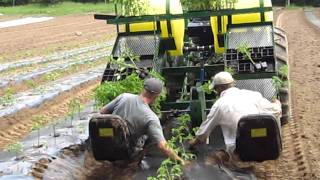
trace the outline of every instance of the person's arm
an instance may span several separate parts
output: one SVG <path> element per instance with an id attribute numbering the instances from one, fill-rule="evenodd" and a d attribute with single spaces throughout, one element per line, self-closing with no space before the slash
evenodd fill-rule
<path id="1" fill-rule="evenodd" d="M 220 115 L 219 103 L 217 101 L 212 107 L 207 117 L 207 119 L 203 122 L 201 124 L 197 132 L 196 133 L 196 139 L 195 143 L 205 142 L 205 141 L 211 133 L 215 126 L 217 126 L 221 118 Z"/>
<path id="2" fill-rule="evenodd" d="M 101 108 L 100 113 L 101 114 L 110 114 L 113 112 L 109 110 L 108 110 L 107 106 L 105 106 Z"/>
<path id="3" fill-rule="evenodd" d="M 184 165 L 185 164 L 184 160 L 177 155 L 174 151 L 174 150 L 169 147 L 168 148 L 167 142 L 164 137 L 161 125 L 160 124 L 159 119 L 152 119 L 148 124 L 148 136 L 150 137 L 151 141 L 156 143 L 157 146 L 160 150 L 162 152 L 173 161 L 177 161 Z M 155 116 L 151 118 L 158 118 Z"/>
<path id="4" fill-rule="evenodd" d="M 206 120 L 201 124 L 197 132 L 196 133 L 196 137 L 193 139 L 189 141 L 190 149 L 194 149 L 198 144 L 201 144 L 205 142 L 208 137 L 211 133 L 214 128 L 219 122 L 221 118 L 220 115 L 219 108 L 219 104 L 217 101 L 212 107 L 208 115 Z"/>
<path id="5" fill-rule="evenodd" d="M 120 95 L 113 100 L 109 103 L 103 107 L 101 108 L 100 113 L 103 114 L 111 114 L 113 111 L 115 107 L 122 97 L 123 96 L 122 94 Z"/>
<path id="6" fill-rule="evenodd" d="M 166 140 L 161 140 L 163 141 L 160 141 L 157 145 L 160 150 L 171 159 L 171 160 L 180 162 L 183 165 L 185 165 L 185 161 L 177 155 L 174 151 L 174 150 L 169 147 L 168 146 Z"/>

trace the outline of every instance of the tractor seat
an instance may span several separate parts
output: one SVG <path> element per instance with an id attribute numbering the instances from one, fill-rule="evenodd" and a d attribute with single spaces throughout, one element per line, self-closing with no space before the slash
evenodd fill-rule
<path id="1" fill-rule="evenodd" d="M 267 160 L 273 160 L 278 158 L 282 150 L 281 132 L 280 127 L 281 127 L 279 122 L 274 115 L 268 114 L 255 114 L 249 115 L 243 117 L 239 120 L 237 129 L 236 146 L 236 152 L 238 153 L 239 157 L 242 161 L 257 161 L 259 162 Z"/>

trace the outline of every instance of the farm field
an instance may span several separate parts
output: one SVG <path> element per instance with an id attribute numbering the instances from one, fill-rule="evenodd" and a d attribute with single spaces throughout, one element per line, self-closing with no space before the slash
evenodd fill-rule
<path id="1" fill-rule="evenodd" d="M 34 126 L 35 121 L 42 126 L 50 129 L 51 125 L 62 119 L 62 123 L 57 126 L 61 134 L 66 133 L 65 137 L 60 139 L 55 151 L 62 149 L 63 158 L 49 157 L 31 160 L 34 164 L 32 171 L 32 175 L 37 178 L 45 178 L 45 168 L 53 175 L 58 176 L 64 175 L 69 178 L 81 179 L 95 172 L 91 167 L 96 165 L 101 168 L 110 167 L 92 162 L 86 163 L 86 171 L 77 166 L 78 160 L 73 158 L 84 152 L 82 147 L 77 145 L 69 146 L 86 136 L 82 119 L 88 119 L 93 110 L 92 103 L 92 92 L 99 84 L 105 65 L 105 60 L 111 50 L 115 35 L 115 27 L 107 24 L 103 21 L 94 20 L 92 14 L 86 15 L 75 15 L 61 16 L 45 22 L 0 29 L 0 93 L 2 101 L 0 105 L 0 149 L 5 150 L 8 145 L 15 144 L 26 137 L 30 137 L 29 131 L 39 129 Z M 289 45 L 289 58 L 292 110 L 292 116 L 288 124 L 284 125 L 282 131 L 284 149 L 279 159 L 275 161 L 268 161 L 261 163 L 255 163 L 253 172 L 258 179 L 272 180 L 283 179 L 320 179 L 320 91 L 320 63 L 319 59 L 320 37 L 320 28 L 313 25 L 307 20 L 303 8 L 293 10 L 277 10 L 277 26 L 285 30 Z M 118 179 L 128 179 L 133 171 L 132 169 L 111 169 L 107 171 L 112 174 L 109 178 Z M 71 101 L 82 105 L 81 113 L 72 113 L 73 125 L 70 117 Z M 15 154 L 0 154 L 0 163 L 7 160 Z M 74 169 L 66 168 L 60 171 L 54 171 L 64 164 L 70 163 Z M 67 145 L 62 143 L 70 134 L 78 139 L 69 141 Z M 42 141 L 52 134 L 42 130 L 43 136 Z M 0 165 L 0 178 L 11 170 L 3 171 Z M 315 9 L 314 13 L 320 20 L 320 9 Z M 38 150 L 50 149 L 51 145 L 45 145 Z M 34 146 L 33 142 L 29 142 L 29 148 Z M 70 124 L 75 127 L 65 128 Z M 36 136 L 36 130 L 31 136 Z"/>

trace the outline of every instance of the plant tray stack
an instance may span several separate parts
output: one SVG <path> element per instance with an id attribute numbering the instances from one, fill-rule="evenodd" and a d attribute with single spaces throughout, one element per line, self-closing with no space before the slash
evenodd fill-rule
<path id="1" fill-rule="evenodd" d="M 245 55 L 235 49 L 227 49 L 226 53 L 225 54 L 225 58 L 226 66 L 231 68 L 240 73 L 245 72 L 255 72 L 256 70 L 255 66 L 247 59 L 246 59 Z M 267 62 L 265 65 L 267 66 L 266 71 L 272 71 L 274 67 L 274 63 L 272 63 L 272 61 L 274 57 L 274 51 L 272 45 L 267 47 L 249 48 L 248 50 L 250 53 L 251 57 L 254 61 L 255 62 Z"/>
<path id="2" fill-rule="evenodd" d="M 254 25 L 243 27 L 239 25 L 231 25 L 227 34 L 227 41 L 226 53 L 224 53 L 224 61 L 226 66 L 232 68 L 235 72 L 240 73 L 253 73 L 258 71 L 273 72 L 275 71 L 274 45 L 273 40 L 273 31 L 272 26 L 267 24 L 263 25 Z M 253 61 L 258 64 L 262 68 L 257 68 L 246 56 L 237 50 L 239 46 L 244 44 L 248 46 L 248 51 Z"/>
<path id="3" fill-rule="evenodd" d="M 159 55 L 160 37 L 158 34 L 153 34 L 153 32 L 147 32 L 145 33 L 119 33 L 112 51 L 112 56 L 116 59 L 120 57 L 123 52 L 128 51 L 133 54 L 138 56 L 140 60 L 135 63 L 138 68 L 142 68 L 150 70 L 154 67 L 154 63 L 156 62 Z M 102 82 L 107 81 L 114 81 L 118 79 L 114 74 L 121 73 L 121 79 L 124 79 L 126 76 L 131 74 L 135 70 L 132 68 L 127 68 L 124 72 L 120 72 L 117 65 L 112 65 L 108 64 L 105 70 L 103 75 Z M 126 59 L 126 64 L 131 64 L 130 60 Z"/>

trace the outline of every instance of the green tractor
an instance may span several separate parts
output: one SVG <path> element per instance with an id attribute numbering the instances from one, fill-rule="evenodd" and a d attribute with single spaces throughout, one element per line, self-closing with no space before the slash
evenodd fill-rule
<path id="1" fill-rule="evenodd" d="M 122 56 L 122 54 L 128 51 L 140 57 L 140 61 L 134 63 L 145 72 L 154 70 L 160 73 L 165 79 L 165 85 L 167 92 L 167 98 L 161 105 L 161 113 L 168 114 L 175 112 L 185 112 L 191 115 L 192 126 L 199 126 L 206 116 L 217 97 L 213 92 L 208 91 L 207 86 L 215 74 L 222 71 L 227 71 L 233 74 L 238 88 L 258 91 L 267 99 L 280 98 L 282 105 L 282 110 L 281 124 L 288 122 L 290 111 L 289 87 L 287 82 L 288 74 L 287 57 L 288 59 L 286 35 L 281 29 L 274 27 L 271 0 L 254 0 L 250 1 L 240 0 L 217 4 L 213 7 L 206 10 L 199 10 L 198 7 L 194 8 L 182 0 L 182 6 L 179 0 L 150 0 L 145 14 L 137 16 L 125 16 L 117 11 L 124 9 L 115 5 L 116 15 L 106 15 L 96 14 L 94 19 L 106 20 L 108 24 L 113 24 L 117 26 L 117 37 L 112 52 L 112 57 L 116 59 Z M 103 75 L 102 82 L 120 80 L 114 75 L 124 72 L 112 64 L 108 64 Z M 135 69 L 127 68 L 125 73 L 129 74 Z M 275 127 L 280 135 L 281 125 Z M 190 7 L 182 9 L 184 4 Z M 127 60 L 128 65 L 132 63 L 128 58 Z"/>

